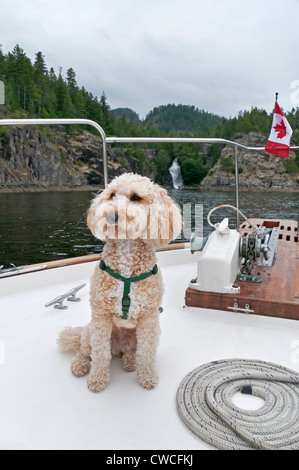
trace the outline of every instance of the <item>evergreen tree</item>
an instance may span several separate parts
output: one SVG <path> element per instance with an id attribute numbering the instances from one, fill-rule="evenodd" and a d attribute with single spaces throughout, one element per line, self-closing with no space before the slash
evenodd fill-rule
<path id="1" fill-rule="evenodd" d="M 5 57 L 2 51 L 2 45 L 0 45 L 0 78 L 2 81 L 5 77 L 6 69 L 6 64 Z"/>
<path id="2" fill-rule="evenodd" d="M 100 99 L 101 117 L 102 120 L 100 124 L 105 129 L 107 133 L 113 133 L 114 129 L 115 119 L 114 121 L 114 116 L 111 112 L 110 107 L 107 102 L 105 93 L 103 92 Z"/>
<path id="3" fill-rule="evenodd" d="M 67 71 L 66 78 L 67 84 L 70 89 L 74 89 L 77 87 L 76 78 L 76 74 L 73 68 L 69 68 Z"/>
<path id="4" fill-rule="evenodd" d="M 38 82 L 39 80 L 43 83 L 44 79 L 48 74 L 48 73 L 45 61 L 42 52 L 38 52 L 37 54 L 36 52 L 36 57 L 34 65 L 34 73 L 35 81 Z"/>
<path id="5" fill-rule="evenodd" d="M 19 45 L 16 45 L 12 53 L 8 53 L 8 67 L 7 71 L 9 80 L 12 86 L 13 95 L 12 100 L 14 105 L 26 111 L 31 111 L 30 102 L 32 98 L 34 85 L 33 74 L 33 68 L 31 62 Z"/>
<path id="6" fill-rule="evenodd" d="M 34 64 L 29 59 L 23 49 L 17 44 L 11 53 L 4 54 L 0 45 L 0 80 L 4 81 L 6 109 L 11 112 L 24 110 L 28 116 L 35 116 L 45 118 L 65 117 L 70 118 L 86 118 L 98 122 L 103 128 L 107 135 L 134 136 L 178 136 L 219 137 L 231 140 L 236 133 L 246 133 L 252 131 L 261 132 L 267 137 L 271 128 L 272 116 L 262 109 L 253 108 L 249 111 L 241 111 L 236 117 L 224 118 L 199 109 L 194 106 L 178 105 L 170 104 L 157 107 L 149 113 L 143 122 L 136 118 L 136 113 L 126 108 L 122 114 L 114 114 L 111 110 L 104 91 L 99 99 L 84 88 L 77 85 L 76 74 L 73 68 L 69 67 L 64 80 L 61 68 L 57 76 L 52 67 L 48 69 L 42 51 L 36 52 Z M 206 169 L 203 161 L 200 168 L 193 163 L 198 157 L 200 150 L 194 146 L 167 144 L 160 145 L 148 143 L 146 147 L 165 151 L 157 159 L 157 164 L 164 168 L 168 161 L 172 161 L 176 156 L 183 160 L 189 159 L 185 164 L 191 178 L 193 173 L 199 177 Z M 293 130 L 293 141 L 295 145 L 299 139 L 299 108 L 285 114 Z M 210 166 L 219 158 L 219 151 L 212 146 L 207 155 Z"/>

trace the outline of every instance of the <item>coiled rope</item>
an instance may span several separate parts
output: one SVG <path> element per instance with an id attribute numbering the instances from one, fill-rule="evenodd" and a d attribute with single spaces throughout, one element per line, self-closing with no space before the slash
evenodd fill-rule
<path id="1" fill-rule="evenodd" d="M 299 378 L 298 373 L 278 365 L 257 360 L 230 359 L 212 362 L 198 367 L 185 376 L 177 392 L 177 405 L 179 414 L 183 421 L 195 434 L 208 443 L 220 449 L 236 449 L 245 450 L 254 449 L 277 450 L 299 450 Z M 257 410 L 249 410 L 241 409 L 232 402 L 232 397 L 238 391 L 249 393 L 264 399 L 265 404 Z"/>

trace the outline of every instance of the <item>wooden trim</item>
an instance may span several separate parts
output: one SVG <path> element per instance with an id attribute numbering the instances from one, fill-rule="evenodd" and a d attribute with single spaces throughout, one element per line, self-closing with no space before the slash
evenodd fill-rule
<path id="1" fill-rule="evenodd" d="M 4 276 L 0 278 L 12 277 L 16 275 L 29 274 L 31 270 L 35 272 L 43 270 L 58 268 L 80 264 L 98 261 L 102 258 L 102 254 L 93 254 L 89 255 L 71 258 L 40 263 L 29 265 L 25 265 L 22 267 L 23 269 L 14 273 L 10 273 L 9 276 Z M 157 252 L 161 252 L 179 250 L 189 248 L 191 244 L 182 242 L 184 243 L 176 243 L 170 244 L 166 247 L 157 250 Z"/>
<path id="2" fill-rule="evenodd" d="M 225 311 L 230 312 L 234 312 L 234 302 L 237 301 L 238 306 L 235 310 L 236 314 L 242 312 L 242 314 L 247 314 L 245 309 L 249 309 L 248 314 L 250 314 L 299 320 L 299 301 L 294 300 L 293 302 L 287 300 L 282 297 L 280 301 L 270 299 L 254 298 L 254 294 L 248 295 L 243 295 L 239 294 L 235 295 L 231 294 L 223 294 L 210 292 L 198 291 L 191 288 L 187 288 L 185 298 L 185 302 L 186 306 Z"/>

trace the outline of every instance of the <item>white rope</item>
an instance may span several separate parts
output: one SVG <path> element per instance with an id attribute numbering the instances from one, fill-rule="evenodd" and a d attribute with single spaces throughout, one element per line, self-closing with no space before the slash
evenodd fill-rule
<path id="1" fill-rule="evenodd" d="M 239 209 L 234 206 L 228 204 L 225 204 L 217 206 L 210 210 L 209 214 L 208 212 L 207 220 L 210 226 L 216 229 L 219 225 L 218 223 L 214 224 L 211 222 L 210 217 L 213 212 L 217 210 L 225 207 L 230 208 L 234 210 L 240 214 L 246 221 L 250 223 L 257 233 L 259 233 L 259 228 L 248 219 Z"/>
<path id="2" fill-rule="evenodd" d="M 220 449 L 235 449 L 246 450 L 253 449 L 284 450 L 299 450 L 299 378 L 298 373 L 278 365 L 257 360 L 230 359 L 212 362 L 201 366 L 193 370 L 183 379 L 177 392 L 177 406 L 180 417 L 191 430 L 204 441 Z M 238 391 L 248 392 L 264 399 L 265 404 L 257 410 L 244 410 L 235 405 L 232 401 L 232 397 Z"/>

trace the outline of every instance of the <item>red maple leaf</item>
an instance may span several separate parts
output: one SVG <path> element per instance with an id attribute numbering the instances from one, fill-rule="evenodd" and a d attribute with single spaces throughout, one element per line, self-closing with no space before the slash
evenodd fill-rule
<path id="1" fill-rule="evenodd" d="M 275 125 L 274 128 L 275 132 L 277 132 L 277 138 L 281 139 L 286 136 L 287 132 L 286 127 L 282 119 L 280 122 L 280 123 Z"/>

